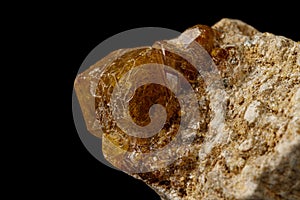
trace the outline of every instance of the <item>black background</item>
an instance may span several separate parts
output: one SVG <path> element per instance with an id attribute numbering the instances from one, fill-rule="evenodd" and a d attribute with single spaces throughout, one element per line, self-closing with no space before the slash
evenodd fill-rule
<path id="1" fill-rule="evenodd" d="M 49 100 L 49 119 L 47 119 L 46 137 L 41 138 L 42 142 L 36 142 L 37 148 L 43 149 L 45 156 L 36 157 L 40 164 L 35 165 L 33 173 L 37 175 L 35 186 L 46 196 L 72 198 L 79 197 L 83 199 L 106 199 L 159 200 L 158 195 L 143 183 L 121 172 L 112 169 L 102 164 L 91 156 L 81 142 L 78 136 L 74 125 L 72 113 L 72 99 L 73 83 L 80 65 L 91 50 L 104 40 L 116 34 L 129 29 L 141 27 L 162 27 L 172 29 L 180 32 L 196 24 L 212 25 L 223 18 L 230 18 L 239 19 L 251 25 L 262 32 L 270 32 L 278 35 L 282 35 L 300 42 L 299 19 L 296 10 L 297 6 L 285 5 L 276 5 L 261 7 L 259 3 L 251 2 L 240 5 L 227 2 L 223 6 L 216 2 L 211 2 L 211 5 L 206 5 L 183 2 L 178 3 L 172 2 L 167 7 L 150 1 L 139 3 L 136 8 L 126 8 L 114 1 L 112 5 L 99 5 L 87 4 L 53 5 L 45 6 L 45 9 L 37 10 L 36 15 L 27 19 L 28 23 L 41 17 L 40 22 L 35 23 L 35 30 L 30 36 L 38 39 L 38 43 L 35 47 L 37 51 L 36 56 L 40 57 L 40 67 L 48 66 L 43 72 L 48 75 L 36 79 L 47 79 L 47 92 L 40 95 Z"/>

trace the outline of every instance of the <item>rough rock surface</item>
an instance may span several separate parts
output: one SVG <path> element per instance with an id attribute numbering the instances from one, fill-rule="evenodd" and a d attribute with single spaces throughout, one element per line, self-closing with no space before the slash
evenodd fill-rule
<path id="1" fill-rule="evenodd" d="M 300 199 L 300 44 L 282 36 L 277 36 L 270 33 L 262 33 L 241 21 L 229 19 L 223 19 L 211 27 L 222 33 L 218 43 L 220 47 L 228 51 L 229 56 L 218 64 L 225 87 L 225 93 L 226 107 L 220 112 L 224 117 L 224 123 L 216 134 L 208 130 L 202 142 L 193 143 L 192 149 L 187 157 L 176 161 L 172 172 L 160 170 L 152 173 L 134 174 L 133 176 L 143 180 L 165 200 L 233 199 Z M 209 126 L 214 126 L 213 116 Z M 211 99 L 211 105 L 215 101 Z"/>

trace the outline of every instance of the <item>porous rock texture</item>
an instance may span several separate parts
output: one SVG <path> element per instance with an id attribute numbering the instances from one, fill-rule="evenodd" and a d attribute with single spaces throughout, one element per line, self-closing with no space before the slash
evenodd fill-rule
<path id="1" fill-rule="evenodd" d="M 214 111 L 208 126 L 216 126 L 214 118 L 222 116 L 222 121 L 217 133 L 208 130 L 203 137 L 203 141 L 193 143 L 187 157 L 177 160 L 173 165 L 173 170 L 169 172 L 165 170 L 159 170 L 155 172 L 139 174 L 131 174 L 135 177 L 144 181 L 160 195 L 162 200 L 237 199 L 242 199 L 246 200 L 257 199 L 275 200 L 280 199 L 300 199 L 300 44 L 283 36 L 277 36 L 267 32 L 262 33 L 242 21 L 230 19 L 223 19 L 211 27 L 222 33 L 217 43 L 220 48 L 226 49 L 228 56 L 217 64 L 224 83 L 224 96 L 225 106 L 222 110 Z M 210 106 L 212 109 L 215 100 L 211 98 Z"/>

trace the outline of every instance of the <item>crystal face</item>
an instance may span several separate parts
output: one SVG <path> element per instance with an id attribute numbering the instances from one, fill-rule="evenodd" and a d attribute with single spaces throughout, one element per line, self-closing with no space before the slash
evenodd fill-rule
<path id="1" fill-rule="evenodd" d="M 206 132 L 209 119 L 209 101 L 207 97 L 206 87 L 218 87 L 217 70 L 209 54 L 213 52 L 216 32 L 207 26 L 197 25 L 187 30 L 177 38 L 171 40 L 155 42 L 152 46 L 118 50 L 111 53 L 93 65 L 89 69 L 78 75 L 75 81 L 75 90 L 89 131 L 96 136 L 102 138 L 103 153 L 106 159 L 116 167 L 124 171 L 132 173 L 138 173 L 156 170 L 169 165 L 179 157 L 183 156 L 188 149 L 189 144 Z"/>
<path id="2" fill-rule="evenodd" d="M 194 88 L 200 88 L 201 82 L 196 80 L 200 78 L 197 70 L 186 61 L 177 55 L 166 52 L 164 56 L 160 49 L 150 48 L 143 49 L 136 49 L 125 54 L 108 67 L 99 81 L 97 89 L 97 94 L 95 100 L 95 109 L 97 112 L 97 118 L 103 129 L 105 136 L 115 143 L 115 144 L 124 148 L 129 151 L 134 151 L 136 148 L 143 152 L 149 151 L 150 149 L 162 147 L 172 139 L 172 133 L 176 134 L 176 126 L 179 126 L 180 116 L 180 107 L 177 99 L 168 88 L 162 86 L 157 84 L 150 84 L 140 87 L 136 90 L 129 103 L 129 111 L 132 118 L 135 123 L 141 126 L 147 125 L 150 121 L 148 112 L 150 107 L 154 104 L 160 104 L 166 107 L 167 119 L 163 128 L 160 133 L 150 138 L 141 138 L 131 137 L 120 130 L 112 117 L 111 111 L 109 105 L 110 100 L 113 89 L 122 75 L 134 68 L 146 63 L 158 63 L 173 66 L 175 70 L 180 71 L 190 83 L 194 83 Z M 161 76 L 161 79 L 167 81 L 168 77 L 164 71 L 155 71 L 155 76 Z M 199 94 L 204 92 L 203 86 L 199 92 Z M 150 74 L 141 74 L 142 76 L 146 77 Z M 116 139 L 121 137 L 122 140 Z M 172 127 L 173 131 L 169 131 Z"/>

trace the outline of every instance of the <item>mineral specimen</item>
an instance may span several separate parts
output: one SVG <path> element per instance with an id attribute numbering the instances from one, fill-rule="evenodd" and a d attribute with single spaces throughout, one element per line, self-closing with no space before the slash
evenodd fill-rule
<path id="1" fill-rule="evenodd" d="M 75 88 L 88 128 L 92 134 L 102 138 L 104 155 L 114 166 L 135 177 L 142 180 L 152 188 L 165 200 L 234 199 L 300 199 L 300 44 L 282 36 L 276 36 L 270 33 L 262 33 L 241 21 L 230 19 L 223 19 L 212 27 L 197 25 L 188 29 L 180 36 L 173 40 L 156 42 L 153 46 L 119 50 L 111 53 L 77 77 L 75 81 Z"/>

